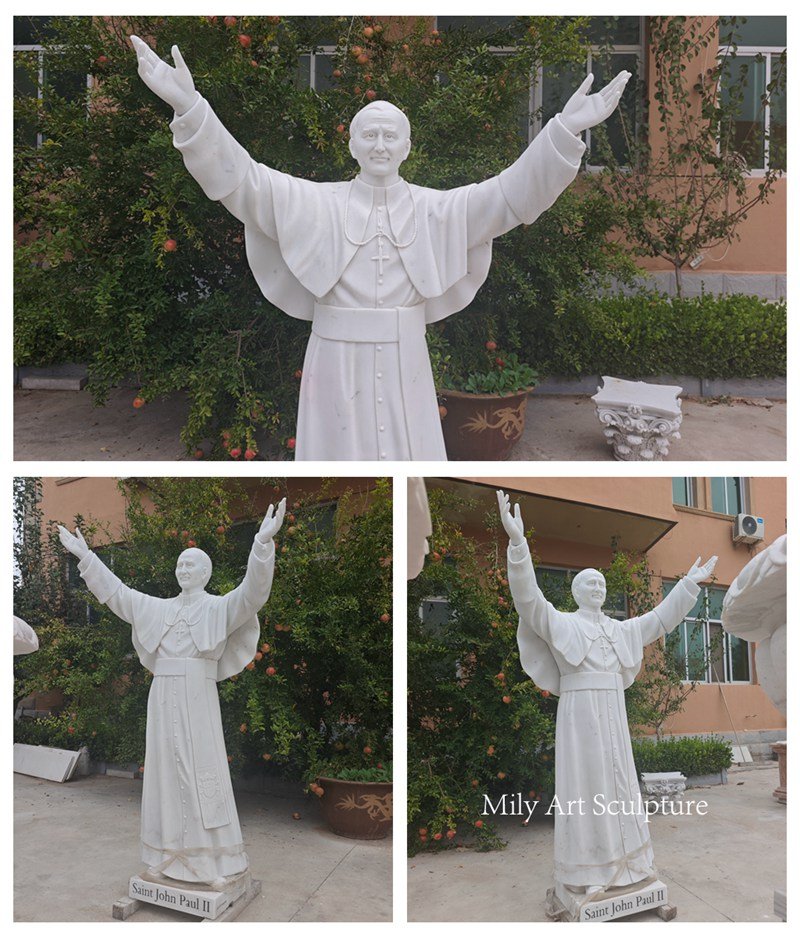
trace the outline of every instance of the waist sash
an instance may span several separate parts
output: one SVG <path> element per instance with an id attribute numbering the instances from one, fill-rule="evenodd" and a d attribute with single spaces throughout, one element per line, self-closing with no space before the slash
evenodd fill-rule
<path id="1" fill-rule="evenodd" d="M 619 673 L 603 672 L 580 672 L 561 676 L 560 683 L 561 694 L 572 691 L 591 690 L 608 690 L 623 691 L 623 684 L 622 677 Z"/>
<path id="2" fill-rule="evenodd" d="M 414 306 L 373 309 L 367 308 L 350 309 L 316 304 L 311 331 L 322 339 L 352 343 L 397 343 L 400 367 L 400 386 L 406 430 L 411 459 L 430 459 L 430 432 L 441 433 L 437 401 L 425 335 L 425 303 Z M 427 423 L 420 415 L 431 414 Z"/>
<path id="3" fill-rule="evenodd" d="M 215 660 L 203 658 L 157 658 L 153 672 L 155 677 L 185 677 L 184 694 L 191 738 L 189 742 L 192 753 L 196 788 L 204 828 L 211 829 L 224 826 L 231 821 L 224 794 L 214 730 L 214 705 L 216 701 L 216 681 L 218 664 Z M 209 687 L 207 682 L 213 682 L 213 687 Z"/>

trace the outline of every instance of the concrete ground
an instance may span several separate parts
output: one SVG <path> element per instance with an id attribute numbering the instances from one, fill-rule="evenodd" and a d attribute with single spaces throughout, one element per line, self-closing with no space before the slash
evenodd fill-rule
<path id="1" fill-rule="evenodd" d="M 135 391 L 129 388 L 113 389 L 106 407 L 95 408 L 87 391 L 45 391 L 15 390 L 15 426 L 14 457 L 18 460 L 175 460 L 188 458 L 179 436 L 189 408 L 185 395 L 178 394 L 153 402 L 138 410 L 131 407 Z M 713 399 L 683 399 L 682 439 L 671 444 L 669 460 L 784 460 L 786 455 L 786 402 Z M 588 396 L 532 394 L 529 399 L 524 437 L 512 453 L 512 460 L 576 460 L 613 461 L 612 449 L 607 445 L 595 413 L 594 405 Z M 260 448 L 266 453 L 266 441 L 261 441 Z"/>
<path id="2" fill-rule="evenodd" d="M 773 913 L 773 892 L 786 887 L 786 806 L 777 803 L 771 794 L 778 783 L 777 764 L 729 770 L 728 785 L 687 790 L 685 802 L 708 801 L 707 816 L 651 816 L 650 826 L 659 876 L 667 884 L 670 903 L 678 907 L 676 922 L 718 922 L 725 921 L 778 922 Z M 552 877 L 553 819 L 534 819 L 529 826 L 522 827 L 519 819 L 503 818 L 498 830 L 508 843 L 506 850 L 481 853 L 463 847 L 434 854 L 419 854 L 408 861 L 408 921 L 545 922 L 544 899 Z M 660 921 L 653 910 L 621 920 L 632 922 Z"/>
<path id="3" fill-rule="evenodd" d="M 126 895 L 129 877 L 143 869 L 139 854 L 140 781 L 96 775 L 61 784 L 15 774 L 14 895 L 14 920 L 18 922 L 47 921 L 97 921 L 111 923 L 112 902 Z M 264 922 L 392 921 L 392 841 L 352 841 L 329 832 L 321 819 L 318 806 L 297 786 L 277 786 L 268 794 L 236 793 L 236 801 L 253 878 L 263 880 L 262 892 L 243 911 L 237 921 Z M 129 922 L 198 922 L 194 916 L 154 906 L 144 906 Z M 293 811 L 301 814 L 300 821 L 292 818 Z"/>

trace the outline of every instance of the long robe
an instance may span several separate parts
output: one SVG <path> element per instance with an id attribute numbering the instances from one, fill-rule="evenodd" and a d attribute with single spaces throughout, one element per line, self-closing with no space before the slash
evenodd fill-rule
<path id="1" fill-rule="evenodd" d="M 219 201 L 245 225 L 246 252 L 251 269 L 264 297 L 287 314 L 313 323 L 300 388 L 295 456 L 299 460 L 373 460 L 446 459 L 424 327 L 468 306 L 489 272 L 492 239 L 521 223 L 531 224 L 575 177 L 585 145 L 554 117 L 515 163 L 498 176 L 479 184 L 441 191 L 399 182 L 387 188 L 374 188 L 361 181 L 321 183 L 298 179 L 256 163 L 226 130 L 205 100 L 199 96 L 192 108 L 171 122 L 174 139 L 188 169 L 209 197 Z"/>
<path id="2" fill-rule="evenodd" d="M 559 804 L 555 808 L 554 874 L 556 882 L 570 887 L 601 886 L 606 889 L 637 883 L 654 875 L 654 860 L 646 817 L 642 811 L 624 700 L 624 689 L 633 682 L 641 666 L 645 646 L 674 629 L 692 609 L 700 588 L 684 577 L 661 604 L 642 616 L 622 621 L 585 610 L 570 614 L 556 610 L 539 589 L 527 544 L 508 548 L 508 580 L 519 619 L 518 642 L 522 667 L 539 687 L 560 696 L 556 718 L 555 791 Z M 622 806 L 631 813 L 611 813 Z M 573 801 L 573 813 L 566 812 Z"/>
<path id="3" fill-rule="evenodd" d="M 274 544 L 254 542 L 243 583 L 222 597 L 203 592 L 189 601 L 182 596 L 162 600 L 129 588 L 92 552 L 78 564 L 88 588 L 118 616 L 132 625 L 132 642 L 143 665 L 154 674 L 148 699 L 145 764 L 141 820 L 142 859 L 153 870 L 180 881 L 208 883 L 246 871 L 248 864 L 231 785 L 216 683 L 241 671 L 256 653 L 259 630 L 256 614 L 269 597 L 274 569 Z"/>

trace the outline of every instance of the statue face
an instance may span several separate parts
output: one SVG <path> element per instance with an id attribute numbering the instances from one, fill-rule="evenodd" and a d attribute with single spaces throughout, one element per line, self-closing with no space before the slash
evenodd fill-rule
<path id="1" fill-rule="evenodd" d="M 205 552 L 195 548 L 190 548 L 181 553 L 176 564 L 175 576 L 182 590 L 202 589 L 207 584 L 211 574 L 211 562 Z"/>
<path id="2" fill-rule="evenodd" d="M 397 176 L 399 168 L 408 155 L 411 144 L 407 122 L 401 113 L 394 109 L 371 108 L 354 122 L 349 147 L 352 155 L 358 162 L 365 180 L 374 184 Z"/>
<path id="3" fill-rule="evenodd" d="M 606 599 L 606 584 L 604 576 L 598 571 L 593 569 L 587 569 L 578 574 L 574 579 L 572 585 L 572 592 L 580 608 L 589 608 L 600 611 Z"/>

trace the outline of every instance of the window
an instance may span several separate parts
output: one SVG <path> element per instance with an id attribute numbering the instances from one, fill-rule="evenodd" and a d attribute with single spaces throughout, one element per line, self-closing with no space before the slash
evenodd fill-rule
<path id="1" fill-rule="evenodd" d="M 725 57 L 722 79 L 722 100 L 726 103 L 733 103 L 737 112 L 730 132 L 734 146 L 747 162 L 748 167 L 756 175 L 769 169 L 785 171 L 787 126 L 785 77 L 786 71 L 786 18 L 777 16 L 755 16 L 741 20 L 720 19 L 720 55 Z M 744 75 L 744 94 L 732 102 L 732 89 Z"/>
<path id="2" fill-rule="evenodd" d="M 722 514 L 737 515 L 747 511 L 746 480 L 741 477 L 719 477 L 710 479 L 711 493 L 711 510 Z"/>
<path id="3" fill-rule="evenodd" d="M 59 97 L 74 101 L 86 95 L 86 89 L 90 86 L 91 76 L 53 67 L 53 56 L 58 54 L 50 50 L 45 52 L 43 43 L 54 35 L 52 24 L 54 17 L 34 17 L 16 16 L 13 21 L 14 37 L 14 99 L 46 99 L 48 90 Z M 35 124 L 24 116 L 15 116 L 15 141 L 32 146 L 41 146 L 44 138 L 37 130 Z"/>
<path id="4" fill-rule="evenodd" d="M 697 507 L 695 485 L 695 479 L 691 477 L 674 477 L 672 480 L 672 498 L 673 504 L 689 507 Z"/>
<path id="5" fill-rule="evenodd" d="M 541 114 L 533 135 L 560 110 L 589 72 L 594 74 L 593 92 L 599 90 L 623 68 L 633 74 L 618 109 L 605 123 L 603 130 L 615 159 L 624 163 L 626 159 L 626 147 L 623 120 L 635 135 L 642 123 L 642 103 L 634 92 L 644 73 L 644 17 L 620 16 L 616 17 L 591 17 L 589 31 L 591 46 L 585 64 L 540 68 L 535 85 L 533 101 L 534 113 L 541 107 Z M 589 165 L 599 166 L 601 161 L 597 148 L 592 149 L 592 129 L 584 134 Z"/>
<path id="6" fill-rule="evenodd" d="M 644 50 L 644 17 L 621 16 L 616 17 L 590 17 L 589 36 L 591 47 L 585 63 L 556 66 L 540 67 L 533 72 L 527 101 L 521 101 L 521 133 L 526 143 L 531 142 L 544 126 L 562 107 L 590 71 L 595 75 L 594 90 L 598 90 L 621 70 L 628 69 L 634 77 L 628 86 L 632 91 L 643 72 Z M 487 17 L 440 16 L 436 18 L 437 28 L 442 31 L 449 29 L 468 29 L 491 44 L 494 31 L 512 25 L 520 18 L 507 16 Z M 605 133 L 616 159 L 625 160 L 625 142 L 619 113 L 615 113 L 606 123 Z M 641 125 L 641 104 L 632 93 L 623 97 L 620 107 L 624 109 L 629 126 L 635 129 Z M 592 152 L 592 134 L 591 130 L 584 132 L 588 154 Z M 597 165 L 600 159 L 595 153 L 590 163 Z M 493 51 L 503 55 L 504 48 L 497 46 Z M 520 21 L 520 31 L 525 26 Z"/>
<path id="7" fill-rule="evenodd" d="M 721 623 L 722 604 L 727 588 L 703 587 L 691 612 L 678 627 L 666 637 L 666 648 L 683 680 L 704 683 L 750 683 L 750 643 L 724 632 Z M 664 582 L 663 590 L 665 597 L 676 584 Z"/>

